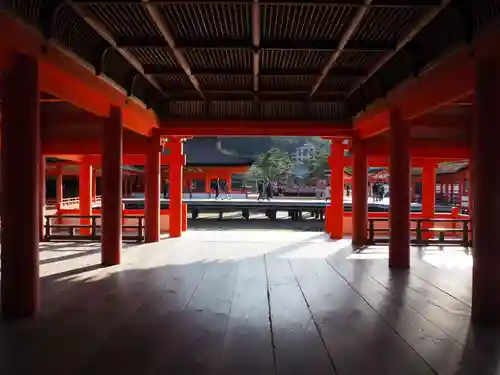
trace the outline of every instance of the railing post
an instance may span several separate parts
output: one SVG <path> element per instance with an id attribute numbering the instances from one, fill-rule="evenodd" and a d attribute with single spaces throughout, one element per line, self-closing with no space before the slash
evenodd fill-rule
<path id="1" fill-rule="evenodd" d="M 374 242 L 374 219 L 369 219 L 369 240 L 370 244 L 373 244 Z"/>
<path id="2" fill-rule="evenodd" d="M 138 218 L 138 242 L 142 241 L 143 239 L 143 218 L 144 217 L 140 216 Z"/>
<path id="3" fill-rule="evenodd" d="M 91 232 L 91 236 L 94 238 L 96 238 L 97 234 L 96 219 L 98 218 L 95 216 L 91 216 L 91 227 L 92 225 Z"/>
<path id="4" fill-rule="evenodd" d="M 47 241 L 50 237 L 50 217 L 45 216 L 45 238 Z"/>
<path id="5" fill-rule="evenodd" d="M 468 236 L 469 228 L 469 224 L 468 220 L 464 220 L 463 225 L 463 246 L 469 247 L 469 234 Z"/>
<path id="6" fill-rule="evenodd" d="M 416 219 L 417 224 L 416 231 L 417 240 L 417 244 L 421 244 L 422 242 L 422 220 L 420 219 Z"/>

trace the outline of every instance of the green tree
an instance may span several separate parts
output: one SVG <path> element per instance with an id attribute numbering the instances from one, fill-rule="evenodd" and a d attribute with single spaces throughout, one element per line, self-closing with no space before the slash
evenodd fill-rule
<path id="1" fill-rule="evenodd" d="M 328 161 L 329 155 L 328 149 L 324 148 L 321 148 L 316 156 L 310 162 L 308 167 L 309 171 L 309 178 L 318 178 L 325 177 L 325 174 L 329 167 Z"/>
<path id="2" fill-rule="evenodd" d="M 293 165 L 288 153 L 284 151 L 277 148 L 273 148 L 256 159 L 257 160 L 255 164 L 263 171 L 264 176 L 274 181 L 285 182 L 291 174 Z"/>

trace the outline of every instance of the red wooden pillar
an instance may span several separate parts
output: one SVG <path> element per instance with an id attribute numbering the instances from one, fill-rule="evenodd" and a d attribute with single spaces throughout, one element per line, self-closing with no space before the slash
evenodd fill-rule
<path id="1" fill-rule="evenodd" d="M 210 176 L 206 176 L 205 179 L 205 193 L 209 193 L 211 189 L 211 178 Z"/>
<path id="2" fill-rule="evenodd" d="M 422 213 L 423 217 L 429 219 L 433 218 L 435 213 L 436 193 L 436 163 L 433 161 L 429 161 L 423 166 L 422 177 Z M 425 232 L 422 238 L 427 239 L 432 238 L 432 232 Z M 432 223 L 424 222 L 422 226 L 424 228 L 431 228 L 433 227 Z"/>
<path id="3" fill-rule="evenodd" d="M 149 140 L 148 152 L 146 156 L 146 165 L 145 174 L 146 178 L 145 201 L 145 209 L 146 231 L 145 238 L 146 242 L 158 242 L 160 239 L 160 209 L 161 157 L 162 146 L 161 145 L 160 135 L 154 128 L 152 134 Z"/>
<path id="4" fill-rule="evenodd" d="M 183 187 L 182 178 L 183 167 L 185 163 L 185 158 L 182 151 L 182 140 L 178 139 L 173 139 L 168 142 L 168 146 L 170 150 L 170 163 L 169 167 L 170 181 L 170 211 L 169 232 L 171 238 L 180 237 L 182 233 L 182 185 Z"/>
<path id="5" fill-rule="evenodd" d="M 123 140 L 122 117 L 121 109 L 118 107 L 111 107 L 109 117 L 106 121 L 103 128 L 102 169 L 102 242 L 101 262 L 105 266 L 112 266 L 120 263 L 120 257 L 122 245 L 122 212 L 123 212 L 121 183 L 122 179 L 122 160 Z"/>
<path id="6" fill-rule="evenodd" d="M 410 178 L 411 173 L 410 160 L 410 129 L 409 125 L 400 115 L 398 111 L 392 111 L 390 121 L 390 188 L 389 219 L 390 223 L 389 264 L 390 267 L 406 269 L 410 266 Z"/>
<path id="7" fill-rule="evenodd" d="M 228 193 L 230 194 L 232 191 L 232 174 L 229 174 L 226 180 L 227 192 Z"/>
<path id="8" fill-rule="evenodd" d="M 40 157 L 39 176 L 40 179 L 39 184 L 39 189 L 40 199 L 39 203 L 40 207 L 39 218 L 39 237 L 41 241 L 44 239 L 44 227 L 45 217 L 46 195 L 46 167 L 45 158 L 42 154 Z"/>
<path id="9" fill-rule="evenodd" d="M 477 63 L 476 72 L 476 84 L 474 110 L 472 129 L 472 163 L 471 174 L 472 180 L 473 226 L 474 230 L 473 243 L 473 258 L 472 317 L 473 321 L 486 324 L 500 325 L 500 253 L 498 249 L 500 245 L 500 213 L 497 209 L 500 205 L 500 174 L 495 172 L 500 169 L 500 159 L 498 155 L 498 140 L 500 136 L 500 111 L 498 107 L 498 99 L 500 95 L 500 64 L 495 61 L 484 60 Z"/>
<path id="10" fill-rule="evenodd" d="M 39 73 L 37 61 L 25 55 L 15 55 L 11 67 L 3 73 L 4 94 L 1 108 L 2 126 L 1 168 L 2 172 L 2 194 L 1 215 L 2 219 L 1 244 L 2 248 L 1 261 L 1 313 L 4 320 L 32 317 L 39 311 L 39 233 L 40 195 L 39 190 L 41 145 L 39 95 Z"/>
<path id="11" fill-rule="evenodd" d="M 330 204 L 327 208 L 327 217 L 325 225 L 327 234 L 329 232 L 331 239 L 341 239 L 343 236 L 343 226 L 344 206 L 343 202 L 344 192 L 344 144 L 340 141 L 336 140 L 332 140 L 330 147 L 330 151 L 329 164 L 331 168 L 330 181 Z"/>
<path id="12" fill-rule="evenodd" d="M 367 202 L 368 194 L 367 188 L 368 186 L 368 173 L 367 156 L 360 140 L 356 136 L 353 140 L 353 165 L 352 188 L 352 226 L 353 230 L 352 235 L 352 244 L 355 246 L 362 246 L 366 244 L 367 240 L 368 208 Z"/>
<path id="13" fill-rule="evenodd" d="M 84 160 L 80 163 L 79 180 L 79 211 L 81 216 L 88 216 L 92 215 L 92 189 L 91 185 L 92 175 L 92 167 L 89 163 Z M 88 218 L 80 218 L 80 225 L 90 225 L 92 219 Z M 80 233 L 84 235 L 90 235 L 90 228 L 81 228 Z"/>

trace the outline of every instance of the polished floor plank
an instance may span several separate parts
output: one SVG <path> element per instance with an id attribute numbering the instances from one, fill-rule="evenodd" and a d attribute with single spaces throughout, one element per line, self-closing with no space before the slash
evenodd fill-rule
<path id="1" fill-rule="evenodd" d="M 275 346 L 276 367 L 278 374 L 301 374 L 310 373 L 319 375 L 336 373 L 333 367 L 315 324 L 288 260 L 271 256 L 266 256 L 266 266 L 270 299 L 272 326 L 273 337 Z"/>
<path id="2" fill-rule="evenodd" d="M 265 264 L 263 255 L 258 257 L 242 260 L 239 269 L 235 292 L 232 304 L 226 336 L 224 341 L 222 357 L 215 373 L 221 375 L 256 375 L 274 375 L 275 371 L 273 350 L 269 314 L 269 308 Z"/>
<path id="3" fill-rule="evenodd" d="M 470 272 L 463 272 L 472 269 L 472 256 L 468 250 L 458 248 L 454 247 L 450 248 L 445 247 L 439 248 L 434 247 L 430 249 L 422 248 L 419 250 L 414 248 L 412 252 L 412 265 L 411 272 L 416 276 L 426 281 L 469 306 L 470 307 L 472 303 L 472 278 Z"/>
<path id="4" fill-rule="evenodd" d="M 390 272 L 384 267 L 389 277 L 389 286 L 386 287 L 371 277 L 373 272 L 370 262 L 354 260 L 330 265 L 382 318 L 432 369 L 441 374 L 453 374 L 459 369 L 459 365 L 462 358 L 463 346 L 438 326 L 414 309 L 415 299 L 411 305 L 408 295 L 408 285 L 409 271 L 396 271 Z M 357 277 L 360 271 L 359 267 L 366 276 L 362 278 Z M 425 304 L 420 304 L 417 308 L 425 309 Z"/>
<path id="5" fill-rule="evenodd" d="M 272 375 L 281 374 L 410 374 L 500 375 L 500 330 L 479 328 L 470 324 L 471 255 L 456 248 L 441 249 L 433 247 L 412 250 L 412 268 L 407 272 L 398 272 L 387 268 L 387 248 L 371 247 L 353 252 L 349 240 L 332 241 L 321 233 L 278 230 L 209 230 L 188 231 L 181 239 L 163 240 L 156 244 L 126 245 L 122 253 L 122 265 L 101 269 L 99 247 L 94 244 L 42 243 L 40 268 L 43 311 L 36 320 L 0 325 L 0 374 L 38 374 L 64 375 L 103 374 L 255 374 Z"/>
<path id="6" fill-rule="evenodd" d="M 307 261 L 301 260 L 291 262 L 305 296 L 319 325 L 339 374 L 361 374 L 365 373 L 385 375 L 400 374 L 434 374 L 431 369 L 415 352 L 381 317 L 339 274 L 334 271 L 325 260 L 313 260 Z M 365 276 L 365 270 L 356 267 L 354 277 L 362 280 Z"/>
<path id="7" fill-rule="evenodd" d="M 171 260 L 166 253 L 156 265 L 153 271 L 155 275 L 154 282 L 148 285 L 146 298 L 131 318 L 126 321 L 119 329 L 115 331 L 103 345 L 99 347 L 77 374 L 103 374 L 107 373 L 134 374 L 147 374 L 154 370 L 155 363 L 159 361 L 176 343 L 177 316 L 184 310 L 210 267 L 208 263 L 197 262 L 186 264 L 181 267 L 171 264 Z"/>
<path id="8" fill-rule="evenodd" d="M 82 364 L 90 353 L 97 347 L 135 311 L 144 297 L 144 289 L 151 281 L 151 268 L 157 261 L 159 252 L 150 252 L 148 257 L 143 253 L 141 258 L 136 258 L 136 254 L 132 254 L 133 268 L 126 265 L 95 270 L 88 273 L 85 277 L 71 279 L 64 281 L 71 284 L 70 288 L 79 297 L 48 315 L 43 314 L 33 322 L 25 321 L 18 324 L 3 326 L 0 335 L 2 339 L 1 349 L 7 360 L 0 363 L 13 373 L 30 373 L 35 367 L 42 373 L 69 373 Z M 32 362 L 22 360 L 29 352 Z M 124 251 L 125 258 L 129 255 Z M 5 329 L 7 335 L 2 335 Z"/>
<path id="9" fill-rule="evenodd" d="M 212 264 L 183 311 L 170 317 L 175 324 L 175 328 L 170 337 L 168 348 L 159 359 L 151 374 L 212 374 L 217 366 L 220 359 L 233 299 L 238 270 L 238 262 L 229 261 Z"/>

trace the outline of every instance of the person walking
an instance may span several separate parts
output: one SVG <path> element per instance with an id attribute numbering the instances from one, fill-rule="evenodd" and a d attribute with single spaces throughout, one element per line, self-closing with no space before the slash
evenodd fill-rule
<path id="1" fill-rule="evenodd" d="M 257 181 L 258 197 L 258 201 L 259 201 L 263 199 L 264 189 L 263 180 L 259 180 Z"/>
<path id="2" fill-rule="evenodd" d="M 220 188 L 220 181 L 218 177 L 215 182 L 214 188 L 215 192 L 215 199 L 218 199 L 219 198 Z"/>
<path id="3" fill-rule="evenodd" d="M 267 179 L 266 180 L 266 194 L 268 202 L 272 197 L 273 193 L 272 185 L 271 182 Z"/>
<path id="4" fill-rule="evenodd" d="M 331 190 L 330 192 L 330 187 L 328 184 L 325 188 L 324 192 L 324 196 L 325 200 L 326 201 L 330 200 Z"/>
<path id="5" fill-rule="evenodd" d="M 373 199 L 375 202 L 378 201 L 378 183 L 373 183 L 372 187 L 372 191 Z"/>

